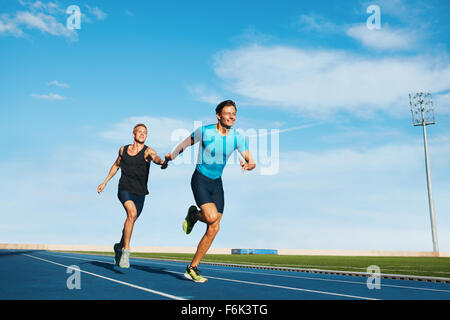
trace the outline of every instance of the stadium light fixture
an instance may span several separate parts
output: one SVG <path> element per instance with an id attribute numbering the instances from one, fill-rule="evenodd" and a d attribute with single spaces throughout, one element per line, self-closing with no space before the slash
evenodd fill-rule
<path id="1" fill-rule="evenodd" d="M 429 165 L 428 148 L 426 126 L 429 125 L 435 124 L 434 117 L 434 108 L 431 93 L 427 93 L 419 92 L 421 93 L 409 94 L 413 125 L 416 126 L 422 126 L 423 128 L 424 145 L 425 155 L 426 177 L 427 181 L 428 197 L 431 226 L 433 246 L 433 252 L 439 253 L 437 234 L 435 214 L 432 193 L 432 188 Z"/>

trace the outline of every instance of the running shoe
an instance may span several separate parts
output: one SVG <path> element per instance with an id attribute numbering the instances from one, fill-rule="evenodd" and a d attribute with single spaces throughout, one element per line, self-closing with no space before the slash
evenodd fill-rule
<path id="1" fill-rule="evenodd" d="M 114 258 L 114 264 L 118 266 L 121 258 L 122 251 L 119 243 L 115 243 L 113 248 L 114 248 L 115 257 Z"/>
<path id="2" fill-rule="evenodd" d="M 190 234 L 194 226 L 197 221 L 196 217 L 193 215 L 198 212 L 197 207 L 194 205 L 193 205 L 189 207 L 187 215 L 183 223 L 183 230 L 185 233 L 186 234 Z"/>
<path id="3" fill-rule="evenodd" d="M 122 254 L 120 259 L 119 266 L 122 268 L 128 268 L 130 267 L 129 258 L 130 254 L 130 250 L 128 250 L 122 249 Z"/>
<path id="4" fill-rule="evenodd" d="M 195 282 L 203 283 L 207 281 L 208 281 L 208 279 L 200 275 L 200 274 L 199 270 L 195 267 L 187 266 L 186 271 L 184 275 L 186 278 L 191 280 Z"/>

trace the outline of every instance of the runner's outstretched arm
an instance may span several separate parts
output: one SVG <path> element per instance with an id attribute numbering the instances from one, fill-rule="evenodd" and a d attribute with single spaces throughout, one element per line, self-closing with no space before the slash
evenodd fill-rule
<path id="1" fill-rule="evenodd" d="M 120 165 L 121 155 L 123 151 L 123 147 L 121 147 L 119 151 L 119 154 L 116 160 L 112 166 L 106 178 L 103 183 L 102 183 L 98 186 L 97 191 L 99 194 L 103 191 L 110 179 L 116 174 L 120 167 Z"/>
<path id="2" fill-rule="evenodd" d="M 194 143 L 194 139 L 190 136 L 189 136 L 184 140 L 174 149 L 172 153 L 170 153 L 170 152 L 165 155 L 165 162 L 167 162 L 173 160 L 187 148 L 193 145 Z"/>
<path id="3" fill-rule="evenodd" d="M 160 156 L 158 156 L 157 152 L 153 149 L 149 147 L 146 150 L 145 154 L 145 158 L 149 161 L 153 161 L 155 164 L 160 165 L 161 165 L 161 169 L 163 169 L 167 168 L 167 162 L 162 160 Z"/>

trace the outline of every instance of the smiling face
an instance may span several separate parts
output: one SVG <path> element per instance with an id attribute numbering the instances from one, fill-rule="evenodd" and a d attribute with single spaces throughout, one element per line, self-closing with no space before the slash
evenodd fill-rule
<path id="1" fill-rule="evenodd" d="M 227 128 L 228 128 L 232 127 L 236 119 L 236 108 L 233 106 L 225 106 L 222 110 L 220 114 L 216 114 L 218 120 L 221 124 L 223 126 Z"/>
<path id="2" fill-rule="evenodd" d="M 146 127 L 142 126 L 138 126 L 136 127 L 135 128 L 133 133 L 134 139 L 134 140 L 139 143 L 144 143 L 147 137 L 147 131 Z"/>

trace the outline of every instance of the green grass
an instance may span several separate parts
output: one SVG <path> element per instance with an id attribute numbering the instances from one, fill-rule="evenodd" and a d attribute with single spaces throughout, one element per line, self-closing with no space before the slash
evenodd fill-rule
<path id="1" fill-rule="evenodd" d="M 426 276 L 450 278 L 450 258 L 436 257 L 386 257 L 320 256 L 280 255 L 244 255 L 208 254 L 201 260 L 204 262 L 217 262 L 237 264 L 259 265 L 270 266 L 303 268 L 345 271 L 362 272 L 366 272 L 368 266 L 372 265 L 376 265 L 381 268 L 381 273 L 388 274 L 394 274 Z M 132 257 L 154 258 L 180 260 L 185 260 L 190 261 L 194 254 L 168 253 L 145 253 L 131 252 Z M 113 252 L 82 252 L 82 253 L 105 254 L 113 256 Z"/>

